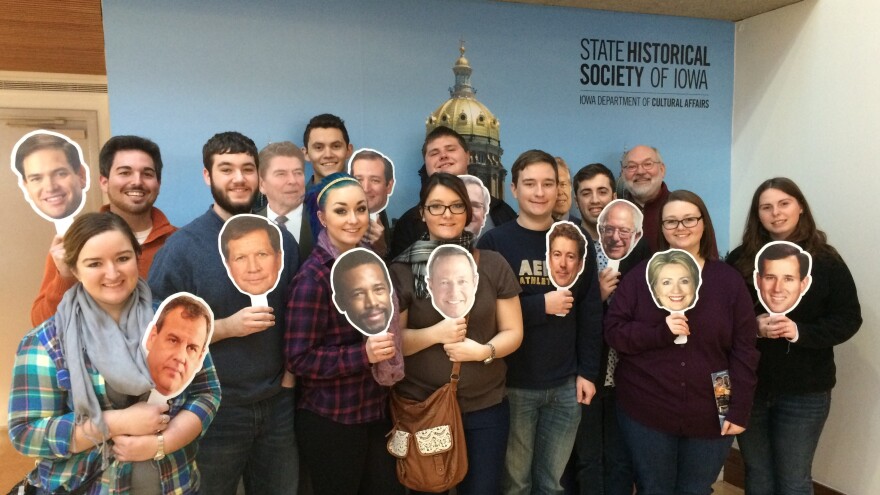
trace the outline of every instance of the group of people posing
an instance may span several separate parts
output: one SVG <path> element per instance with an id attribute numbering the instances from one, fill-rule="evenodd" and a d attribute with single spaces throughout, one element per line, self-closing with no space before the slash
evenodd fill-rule
<path id="1" fill-rule="evenodd" d="M 740 246 L 721 260 L 709 211 L 698 194 L 666 187 L 666 165 L 655 148 L 637 145 L 623 154 L 618 175 L 598 162 L 571 173 L 564 160 L 539 150 L 524 151 L 510 166 L 510 192 L 519 212 L 466 178 L 470 156 L 466 140 L 450 128 L 437 126 L 424 140 L 419 201 L 391 226 L 384 208 L 394 187 L 394 168 L 380 152 L 355 157 L 343 120 L 325 113 L 308 122 L 301 148 L 290 142 L 271 143 L 259 151 L 252 140 L 237 132 L 216 133 L 203 147 L 203 177 L 215 201 L 203 214 L 178 230 L 154 205 L 161 186 L 162 158 L 155 143 L 137 136 L 113 136 L 100 151 L 100 187 L 110 201 L 98 213 L 79 214 L 65 234 L 51 241 L 40 292 L 30 313 L 36 327 L 23 338 L 16 357 L 9 411 L 9 434 L 16 449 L 40 460 L 28 479 L 40 493 L 235 494 L 242 484 L 246 494 L 404 494 L 386 436 L 392 429 L 388 394 L 422 401 L 449 381 L 453 363 L 461 363 L 458 386 L 469 468 L 455 492 L 461 495 L 579 493 L 588 494 L 709 494 L 736 436 L 746 464 L 747 494 L 811 494 L 811 464 L 829 408 L 836 374 L 832 348 L 850 338 L 862 324 L 856 288 L 847 266 L 816 225 L 806 199 L 793 180 L 768 179 L 755 190 Z M 185 391 L 160 405 L 145 401 L 153 384 L 138 344 L 160 301 L 182 291 L 203 298 L 214 314 L 209 354 Z M 234 283 L 217 241 L 227 219 L 252 212 L 278 224 L 282 239 L 238 269 L 247 280 L 265 280 L 264 270 L 280 270 L 264 302 L 252 299 Z M 668 312 L 654 298 L 680 303 L 686 296 L 653 286 L 648 259 L 669 248 L 684 251 L 700 266 L 697 274 L 683 270 L 676 284 L 697 286 L 694 307 Z M 809 275 L 756 275 L 755 256 L 770 241 L 789 241 L 812 255 Z M 335 261 L 355 249 L 369 249 L 385 261 L 382 269 L 362 270 L 343 285 L 357 288 L 341 298 Z M 449 311 L 438 311 L 433 275 L 453 262 L 430 260 L 434 250 L 452 244 L 464 260 L 441 293 Z M 570 262 L 548 262 L 548 232 L 557 221 L 570 221 L 578 230 L 553 236 L 579 251 Z M 23 172 L 40 157 L 60 163 L 66 152 L 48 146 L 21 161 Z M 761 301 L 786 301 L 793 290 L 804 300 L 789 312 L 766 311 Z M 173 360 L 183 371 L 209 342 L 189 344 Z M 725 414 L 719 419 L 716 383 L 725 387 Z M 619 196 L 638 208 L 605 208 Z M 455 312 L 471 293 L 467 315 Z M 199 318 L 183 311 L 176 322 Z M 314 175 L 306 179 L 305 162 L 311 162 Z"/>

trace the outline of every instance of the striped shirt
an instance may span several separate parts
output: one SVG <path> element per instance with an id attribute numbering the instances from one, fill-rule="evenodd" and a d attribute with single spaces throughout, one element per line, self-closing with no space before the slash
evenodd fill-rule
<path id="1" fill-rule="evenodd" d="M 78 453 L 71 452 L 75 426 L 72 399 L 69 394 L 70 378 L 52 317 L 28 333 L 20 343 L 14 364 L 12 389 L 10 394 L 8 423 L 10 437 L 15 448 L 25 455 L 40 459 L 35 470 L 28 475 L 31 483 L 51 492 L 63 487 L 69 490 L 76 488 L 91 474 L 100 469 L 102 456 L 98 448 L 91 448 Z M 220 387 L 210 355 L 205 358 L 203 369 L 197 372 L 192 382 L 184 392 L 170 401 L 170 414 L 172 418 L 183 409 L 198 415 L 202 423 L 201 436 L 205 433 L 220 404 Z M 200 482 L 195 460 L 199 441 L 193 442 L 155 462 L 159 470 L 162 494 L 197 494 Z M 112 460 L 107 468 L 88 491 L 88 495 L 103 494 L 128 494 L 130 489 L 131 463 Z M 86 365 L 98 399 L 104 410 L 112 409 L 104 378 L 92 365 L 86 355 Z M 103 448 L 110 449 L 110 445 L 104 443 Z"/>

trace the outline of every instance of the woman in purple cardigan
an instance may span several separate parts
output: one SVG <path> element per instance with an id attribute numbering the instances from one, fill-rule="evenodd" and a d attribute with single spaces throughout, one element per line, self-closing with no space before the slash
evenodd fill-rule
<path id="1" fill-rule="evenodd" d="M 671 192 L 662 209 L 660 249 L 676 248 L 690 252 L 700 265 L 702 281 L 695 307 L 685 312 L 669 314 L 655 305 L 645 277 L 647 261 L 633 268 L 620 283 L 605 319 L 605 335 L 610 346 L 618 351 L 620 359 L 615 376 L 618 398 L 618 418 L 624 438 L 632 456 L 638 492 L 645 495 L 667 493 L 710 494 L 712 485 L 721 469 L 735 435 L 747 427 L 755 387 L 758 356 L 755 344 L 757 330 L 750 296 L 741 276 L 718 258 L 711 219 L 703 201 L 694 193 L 681 190 Z M 712 374 L 726 371 L 730 376 L 731 393 L 727 416 L 721 419 L 715 401 Z M 688 335 L 687 343 L 679 345 L 673 342 L 678 335 Z"/>

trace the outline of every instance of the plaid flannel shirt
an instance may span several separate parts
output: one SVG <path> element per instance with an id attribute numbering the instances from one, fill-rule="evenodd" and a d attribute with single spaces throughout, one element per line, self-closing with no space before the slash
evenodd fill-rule
<path id="1" fill-rule="evenodd" d="M 62 487 L 69 490 L 75 488 L 92 473 L 101 468 L 101 453 L 98 448 L 91 448 L 78 453 L 71 453 L 75 422 L 71 399 L 69 395 L 70 380 L 52 317 L 28 333 L 19 345 L 13 370 L 13 382 L 10 396 L 8 421 L 10 439 L 17 450 L 28 456 L 40 458 L 35 470 L 29 474 L 30 482 L 52 492 Z M 205 433 L 220 403 L 220 385 L 209 353 L 205 360 L 203 369 L 197 372 L 192 382 L 184 392 L 170 401 L 169 414 L 173 417 L 183 409 L 198 415 L 202 423 L 201 435 Z M 197 440 L 155 462 L 159 470 L 162 492 L 166 494 L 182 494 L 197 493 L 200 481 L 195 461 L 198 444 Z M 110 464 L 88 491 L 88 495 L 103 494 L 128 494 L 130 489 L 131 463 L 111 460 Z M 113 408 L 106 392 L 104 377 L 87 361 L 87 367 L 99 401 L 105 410 Z M 102 448 L 111 448 L 107 443 Z"/>

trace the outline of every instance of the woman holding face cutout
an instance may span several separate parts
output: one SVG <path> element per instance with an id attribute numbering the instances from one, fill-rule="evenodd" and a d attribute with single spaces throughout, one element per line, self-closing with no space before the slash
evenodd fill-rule
<path id="1" fill-rule="evenodd" d="M 648 260 L 636 266 L 621 280 L 605 319 L 605 335 L 610 346 L 617 350 L 620 360 L 616 369 L 618 421 L 632 457 L 638 491 L 642 493 L 679 493 L 708 494 L 722 467 L 735 435 L 747 427 L 756 380 L 755 373 L 758 357 L 755 342 L 756 329 L 750 297 L 741 276 L 718 259 L 712 223 L 704 203 L 697 195 L 688 191 L 673 191 L 662 208 L 660 250 L 672 248 L 687 251 L 702 268 L 697 305 L 683 312 L 678 310 L 690 296 L 688 290 L 678 289 L 657 297 L 671 304 L 672 313 L 657 306 L 646 278 Z M 727 370 L 731 380 L 730 412 L 721 425 L 716 410 L 712 373 Z M 680 345 L 674 343 L 678 335 L 688 335 L 688 343 Z M 695 277 L 691 271 L 684 270 L 680 279 Z"/>
<path id="2" fill-rule="evenodd" d="M 395 259 L 390 268 L 393 282 L 401 304 L 400 314 L 407 376 L 394 388 L 396 392 L 407 398 L 421 401 L 449 381 L 452 362 L 462 362 L 457 395 L 462 412 L 469 466 L 466 478 L 455 488 L 460 495 L 499 493 L 509 428 L 509 410 L 505 395 L 506 366 L 502 358 L 518 348 L 522 339 L 522 319 L 518 295 L 521 289 L 507 262 L 494 251 L 479 250 L 476 296 L 468 318 L 444 318 L 433 305 L 428 291 L 427 266 L 432 251 L 440 245 L 455 244 L 473 253 L 473 235 L 464 229 L 472 220 L 468 192 L 462 180 L 451 174 L 438 172 L 431 176 L 420 191 L 419 210 L 429 232 Z M 467 258 L 466 254 L 449 258 Z"/>
<path id="3" fill-rule="evenodd" d="M 317 203 L 319 220 L 323 226 L 314 249 L 294 278 L 287 308 L 287 329 L 285 343 L 288 370 L 297 376 L 297 387 L 301 394 L 297 404 L 296 431 L 300 453 L 310 474 L 314 493 L 318 495 L 375 494 L 402 494 L 404 490 L 396 478 L 395 459 L 386 450 L 386 433 L 392 429 L 388 413 L 388 387 L 403 377 L 403 365 L 398 328 L 396 302 L 388 332 L 364 337 L 333 304 L 331 273 L 335 260 L 343 253 L 362 245 L 369 225 L 369 214 L 366 196 L 356 178 L 344 173 L 334 173 L 324 178 L 318 186 Z"/>
<path id="4" fill-rule="evenodd" d="M 138 276 L 137 259 L 141 248 L 125 221 L 113 213 L 88 213 L 77 218 L 64 237 L 65 261 L 79 282 L 66 292 L 54 316 L 26 335 L 19 346 L 14 369 L 9 412 L 9 432 L 13 445 L 23 454 L 38 458 L 37 468 L 28 476 L 30 483 L 41 487 L 40 493 L 54 493 L 61 488 L 72 491 L 82 486 L 83 493 L 199 493 L 199 474 L 194 463 L 198 437 L 207 429 L 220 403 L 220 386 L 209 355 L 189 386 L 179 395 L 160 405 L 144 403 L 153 385 L 140 342 L 154 315 L 150 289 Z"/>
<path id="5" fill-rule="evenodd" d="M 759 333 L 758 345 L 761 355 L 758 371 L 758 383 L 750 428 L 737 438 L 746 466 L 745 484 L 748 493 L 812 493 L 811 467 L 814 454 L 830 408 L 831 390 L 836 383 L 833 347 L 851 338 L 862 323 L 859 300 L 852 275 L 840 255 L 827 241 L 826 233 L 818 229 L 805 196 L 794 182 L 786 178 L 773 178 L 762 183 L 754 193 L 743 234 L 742 245 L 730 253 L 727 261 L 737 269 L 750 286 Z M 772 241 L 787 241 L 797 245 L 812 256 L 811 284 L 795 308 L 782 314 L 770 314 L 759 301 L 755 289 L 755 259 L 765 244 Z M 799 284 L 794 280 L 790 286 L 777 288 L 780 297 L 796 298 Z M 797 265 L 796 256 L 776 261 L 780 269 L 786 270 Z"/>

